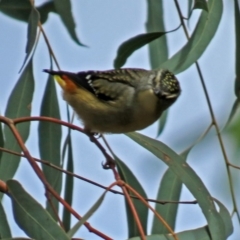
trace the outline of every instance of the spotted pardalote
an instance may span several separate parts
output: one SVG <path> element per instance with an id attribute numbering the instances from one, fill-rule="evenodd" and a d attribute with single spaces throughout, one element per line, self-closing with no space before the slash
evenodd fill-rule
<path id="1" fill-rule="evenodd" d="M 172 105 L 176 100 L 181 92 L 179 83 L 174 74 L 167 70 L 152 70 L 150 71 L 142 69 L 127 68 L 125 69 L 103 71 L 86 71 L 74 73 L 63 71 L 43 70 L 52 75 L 53 75 L 63 90 L 63 97 L 73 108 L 81 120 L 88 131 L 100 133 L 123 133 L 143 129 L 155 122 L 161 116 L 162 112 Z"/>

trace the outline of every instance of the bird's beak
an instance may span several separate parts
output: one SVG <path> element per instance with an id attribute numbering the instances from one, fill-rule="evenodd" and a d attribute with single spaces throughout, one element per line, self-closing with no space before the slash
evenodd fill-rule
<path id="1" fill-rule="evenodd" d="M 64 89 L 66 86 L 66 81 L 62 78 L 60 78 L 62 77 L 58 75 L 54 75 L 54 78 L 61 87 L 62 88 Z"/>

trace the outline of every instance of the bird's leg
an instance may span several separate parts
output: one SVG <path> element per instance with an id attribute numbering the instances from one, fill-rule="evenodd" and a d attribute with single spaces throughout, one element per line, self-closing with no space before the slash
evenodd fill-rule
<path id="1" fill-rule="evenodd" d="M 85 126 L 84 130 L 85 132 L 89 137 L 90 141 L 95 143 L 99 148 L 102 152 L 106 158 L 106 162 L 102 164 L 103 169 L 110 169 L 114 168 L 116 164 L 114 160 L 106 151 L 102 146 L 97 140 L 98 139 L 103 136 L 102 135 L 101 133 L 96 133 L 92 132 L 87 128 Z"/>

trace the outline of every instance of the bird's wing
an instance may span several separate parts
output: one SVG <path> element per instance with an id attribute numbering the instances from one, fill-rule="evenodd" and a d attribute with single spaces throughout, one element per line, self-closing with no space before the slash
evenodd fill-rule
<path id="1" fill-rule="evenodd" d="M 147 73 L 147 71 L 143 69 L 118 69 L 120 70 L 98 71 L 91 71 L 81 72 L 77 73 L 78 78 L 76 84 L 83 87 L 96 95 L 100 99 L 106 101 L 113 101 L 118 98 L 123 94 L 123 91 L 127 91 L 129 88 L 133 89 L 138 81 L 141 77 L 141 73 Z M 86 86 L 86 82 L 87 84 L 89 86 Z"/>

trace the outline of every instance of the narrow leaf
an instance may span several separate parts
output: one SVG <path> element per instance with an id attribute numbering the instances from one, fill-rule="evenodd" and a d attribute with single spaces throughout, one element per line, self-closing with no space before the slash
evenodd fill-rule
<path id="1" fill-rule="evenodd" d="M 11 199 L 12 203 L 14 216 L 15 220 L 18 225 L 29 237 L 40 240 L 53 239 L 60 239 L 64 240 L 64 239 L 68 240 L 69 239 L 66 234 L 58 224 L 56 223 L 48 212 L 26 192 L 18 182 L 10 179 L 7 183 L 9 191 L 9 195 Z"/>
<path id="2" fill-rule="evenodd" d="M 165 32 L 164 21 L 163 15 L 164 17 L 163 1 L 161 0 L 158 1 L 154 0 L 148 0 L 147 3 L 148 15 L 147 19 L 146 28 L 148 33 L 159 32 Z M 155 69 L 168 59 L 168 49 L 166 35 L 164 35 L 149 43 L 149 53 L 150 59 L 151 69 Z"/>
<path id="3" fill-rule="evenodd" d="M 228 126 L 235 115 L 239 106 L 240 98 L 240 42 L 240 12 L 238 0 L 234 0 L 235 24 L 235 39 L 236 51 L 235 59 L 236 57 L 235 63 L 236 61 L 235 68 L 236 75 L 235 80 L 235 85 L 234 89 L 236 98 L 234 104 L 233 104 L 231 112 L 227 122 L 226 126 Z"/>
<path id="4" fill-rule="evenodd" d="M 190 19 L 192 12 L 193 0 L 188 0 L 188 21 Z M 189 24 L 189 21 L 188 22 Z"/>
<path id="5" fill-rule="evenodd" d="M 238 109 L 240 104 L 239 101 L 239 99 L 235 99 L 235 100 L 232 107 L 228 120 L 226 124 L 226 127 L 230 124 L 233 118 L 237 112 Z"/>
<path id="6" fill-rule="evenodd" d="M 0 240 L 32 240 L 32 238 L 25 238 L 21 237 L 18 237 L 14 238 L 4 238 Z"/>
<path id="7" fill-rule="evenodd" d="M 65 190 L 65 200 L 71 207 L 72 203 L 73 193 L 74 181 L 73 176 L 71 176 L 68 174 L 66 175 Z M 68 152 L 67 167 L 67 171 L 72 172 L 74 172 L 73 159 L 72 148 L 72 144 L 70 132 L 69 130 L 68 145 Z M 71 224 L 71 213 L 65 208 L 64 207 L 63 214 L 63 224 L 64 226 L 66 231 L 69 231 Z"/>
<path id="8" fill-rule="evenodd" d="M 3 207 L 2 203 L 0 201 L 0 239 L 5 238 L 11 238 L 11 232 L 7 218 L 6 214 Z"/>
<path id="9" fill-rule="evenodd" d="M 236 35 L 235 33 L 236 39 L 235 38 L 236 50 L 236 63 L 235 68 L 236 73 L 235 86 L 235 94 L 238 99 L 238 102 L 240 98 L 240 42 L 239 44 L 240 40 L 240 13 L 239 4 L 238 0 L 234 0 L 235 18 L 235 29 Z"/>
<path id="10" fill-rule="evenodd" d="M 1 12 L 15 19 L 20 20 L 27 22 L 28 22 L 29 16 L 32 8 L 29 0 L 20 0 L 22 1 L 16 0 L 2 0 L 0 3 L 0 12 Z"/>
<path id="11" fill-rule="evenodd" d="M 39 19 L 40 18 L 39 15 L 38 11 L 33 7 L 30 14 L 28 23 L 27 40 L 26 51 L 25 49 L 26 54 L 25 58 L 23 62 L 23 64 L 20 70 L 21 71 L 30 55 L 33 49 L 36 39 L 37 35 L 37 31 Z"/>
<path id="12" fill-rule="evenodd" d="M 53 1 L 49 1 L 44 3 L 38 7 L 35 8 L 38 10 L 38 11 L 40 15 L 41 24 L 45 23 L 47 21 L 49 14 L 49 13 L 54 12 L 52 13 L 57 13 L 55 7 L 54 3 Z"/>
<path id="13" fill-rule="evenodd" d="M 71 4 L 70 0 L 54 0 L 55 7 L 62 20 L 70 35 L 73 40 L 78 44 L 83 46 L 83 44 L 79 41 L 77 36 L 75 32 L 75 25 L 73 15 L 72 16 Z"/>
<path id="14" fill-rule="evenodd" d="M 122 43 L 118 49 L 116 59 L 115 57 L 114 64 L 114 68 L 121 68 L 125 63 L 127 59 L 133 52 L 151 42 L 161 37 L 167 33 L 169 33 L 177 30 L 180 26 L 175 29 L 171 31 L 165 32 L 154 32 L 150 33 L 140 34 Z"/>
<path id="15" fill-rule="evenodd" d="M 148 0 L 147 3 L 148 13 L 148 17 L 146 27 L 148 33 L 155 32 L 165 32 L 164 21 L 164 13 L 163 2 L 162 0 L 158 1 L 154 0 Z M 151 69 L 155 69 L 163 63 L 168 59 L 168 51 L 167 40 L 166 35 L 163 35 L 163 36 L 149 43 L 149 55 L 150 59 Z M 164 112 L 159 120 L 157 136 L 159 136 L 164 129 L 166 123 L 167 117 L 167 111 L 164 111 Z"/>
<path id="16" fill-rule="evenodd" d="M 60 153 L 61 137 L 61 126 L 50 122 L 40 121 L 39 124 L 39 145 L 40 155 L 42 159 L 47 160 L 56 166 L 61 167 L 61 157 Z M 55 118 L 60 119 L 60 114 L 58 102 L 56 93 L 56 89 L 54 81 L 52 77 L 53 76 L 49 76 L 45 90 L 41 106 L 41 110 L 40 115 L 43 116 L 47 116 Z M 62 186 L 62 173 L 55 169 L 51 168 L 44 164 L 42 164 L 43 171 L 45 175 L 47 180 L 58 193 L 60 193 Z M 58 202 L 56 199 L 52 199 L 55 207 L 56 211 L 58 211 Z M 47 204 L 47 209 L 53 214 L 51 207 Z"/>
<path id="17" fill-rule="evenodd" d="M 194 0 L 194 4 L 193 9 L 201 9 L 206 11 L 207 13 L 208 11 L 208 4 L 206 0 Z"/>
<path id="18" fill-rule="evenodd" d="M 159 137 L 163 131 L 167 121 L 168 114 L 168 110 L 167 110 L 163 112 L 159 120 L 158 126 L 157 137 Z"/>
<path id="19" fill-rule="evenodd" d="M 92 216 L 101 205 L 107 192 L 108 191 L 105 191 L 96 202 L 82 218 L 79 222 L 77 222 L 74 226 L 67 234 L 70 238 L 73 237 L 73 236 L 82 225 Z"/>
<path id="20" fill-rule="evenodd" d="M 139 133 L 129 133 L 125 134 L 132 139 L 151 152 L 165 163 L 166 163 L 175 174 L 186 186 L 198 202 L 208 223 L 210 232 L 212 236 L 217 236 L 217 240 L 225 240 L 225 234 L 222 220 L 217 212 L 213 202 L 210 194 L 206 188 L 201 180 L 190 166 L 186 163 L 184 159 L 177 154 L 171 149 L 166 145 L 161 142 L 143 135 Z"/>
<path id="21" fill-rule="evenodd" d="M 157 200 L 179 201 L 182 187 L 182 183 L 180 179 L 172 172 L 170 168 L 164 173 L 157 196 Z M 175 227 L 176 217 L 178 208 L 178 204 L 168 204 L 162 205 L 160 204 L 156 204 L 156 210 L 167 223 L 173 230 Z M 162 233 L 169 233 L 169 230 L 157 219 L 155 215 L 154 217 L 152 230 L 152 234 Z"/>
<path id="22" fill-rule="evenodd" d="M 0 2 L 0 11 L 10 17 L 21 21 L 28 22 L 30 13 L 31 13 L 32 7 L 29 0 L 20 0 L 22 1 L 16 0 L 3 0 L 1 1 Z M 56 12 L 55 7 L 53 1 L 49 1 L 49 2 L 44 3 L 38 7 L 36 7 L 36 8 L 40 14 L 41 18 L 41 22 L 43 25 L 47 19 L 50 12 Z"/>
<path id="23" fill-rule="evenodd" d="M 141 34 L 129 39 L 123 43 L 121 45 L 118 49 L 117 54 L 117 56 L 114 61 L 114 68 L 121 68 L 125 63 L 127 59 L 133 52 L 149 43 L 167 33 L 165 32 L 155 32 L 153 33 Z"/>
<path id="24" fill-rule="evenodd" d="M 11 119 L 30 116 L 31 108 L 31 104 L 33 96 L 34 88 L 34 79 L 32 65 L 32 60 L 31 58 L 26 66 L 10 95 L 7 105 L 5 116 Z M 4 181 L 13 177 L 19 165 L 20 157 L 4 152 L 1 159 L 0 166 L 0 172 L 1 180 Z M 18 152 L 22 152 L 16 140 L 8 126 L 4 125 L 4 129 L 5 143 L 4 147 L 13 151 Z M 17 129 L 21 136 L 24 142 L 26 141 L 29 134 L 30 122 L 26 122 L 17 125 Z"/>
<path id="25" fill-rule="evenodd" d="M 193 33 L 186 45 L 181 49 L 172 57 L 160 66 L 159 68 L 164 68 L 168 69 L 176 74 L 181 72 L 185 70 L 198 60 L 209 44 L 214 36 L 216 32 L 221 19 L 223 9 L 223 5 L 222 0 L 209 0 L 208 2 L 209 12 L 203 11 L 200 17 Z"/>
<path id="26" fill-rule="evenodd" d="M 209 234 L 209 230 L 208 226 L 207 226 L 195 229 L 193 229 L 177 233 L 177 236 L 179 240 L 210 240 L 214 239 L 218 240 L 218 236 L 214 234 L 211 238 Z M 218 205 L 220 209 L 219 213 L 221 218 L 224 222 L 225 232 L 226 234 L 224 239 L 226 239 L 232 234 L 233 230 L 233 228 L 230 214 L 224 205 L 216 199 L 213 200 L 218 204 Z M 146 239 L 149 240 L 174 240 L 175 238 L 169 234 L 152 234 L 154 235 L 147 236 Z M 139 237 L 135 237 L 130 239 L 128 240 L 140 240 L 140 238 Z"/>
<path id="27" fill-rule="evenodd" d="M 131 171 L 120 159 L 115 156 L 115 159 L 117 164 L 117 168 L 122 180 L 124 181 L 137 191 L 143 198 L 147 198 L 147 196 L 144 190 L 138 180 Z M 145 233 L 147 232 L 147 226 L 148 210 L 147 208 L 140 200 L 136 199 L 132 199 L 132 201 L 138 214 L 142 227 Z M 128 229 L 129 233 L 129 237 L 139 236 L 141 234 L 140 233 L 136 224 L 134 217 L 127 201 L 125 201 L 127 213 Z"/>
<path id="28" fill-rule="evenodd" d="M 227 240 L 227 237 L 231 235 L 233 232 L 233 225 L 231 216 L 228 211 L 226 207 L 218 200 L 214 198 L 213 199 L 217 204 L 220 210 L 219 212 L 222 219 L 224 223 L 226 236 L 225 236 Z"/>
<path id="29" fill-rule="evenodd" d="M 3 149 L 4 145 L 4 138 L 3 133 L 2 124 L 0 121 L 0 147 L 2 147 Z M 1 160 L 2 152 L 2 151 L 0 151 L 0 158 Z"/>
<path id="30" fill-rule="evenodd" d="M 208 227 L 202 227 L 200 228 L 194 229 L 181 232 L 177 233 L 178 240 L 211 240 L 215 239 L 217 240 L 217 237 L 216 239 L 214 235 L 213 238 L 210 237 Z M 155 235 L 150 235 L 146 237 L 146 240 L 175 240 L 175 239 L 172 235 L 168 234 L 153 234 Z M 131 238 L 127 240 L 142 240 L 138 237 L 134 237 L 136 238 Z"/>

